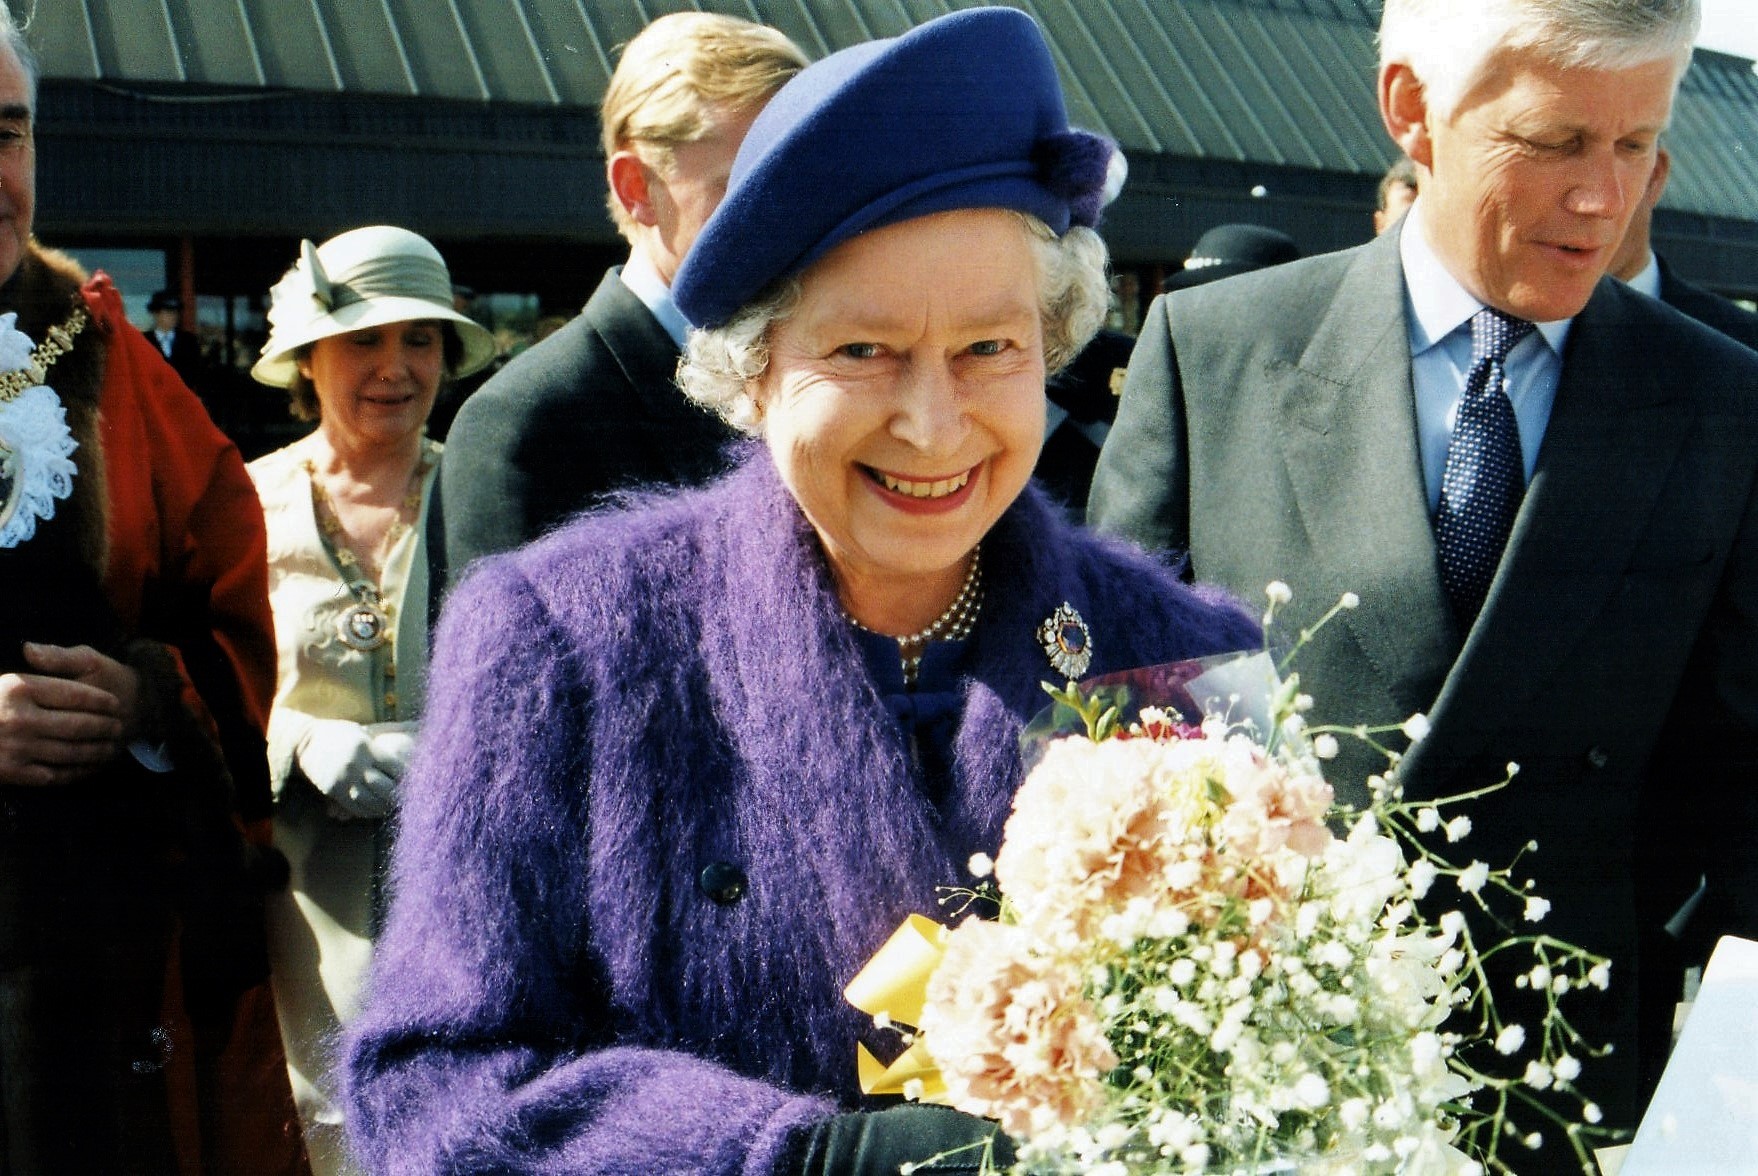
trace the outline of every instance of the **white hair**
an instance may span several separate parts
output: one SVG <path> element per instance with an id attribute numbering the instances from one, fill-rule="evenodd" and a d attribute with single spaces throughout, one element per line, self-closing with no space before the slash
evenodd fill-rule
<path id="1" fill-rule="evenodd" d="M 760 431 L 761 413 L 749 390 L 768 368 L 770 332 L 798 308 L 802 286 L 799 274 L 782 280 L 718 329 L 692 330 L 677 372 L 677 383 L 691 399 L 717 413 L 734 427 L 750 434 Z M 1091 228 L 1075 227 L 1059 237 L 1036 217 L 1016 213 L 1031 239 L 1037 263 L 1039 304 L 1046 376 L 1062 370 L 1101 328 L 1109 306 L 1108 255 L 1102 238 Z"/>
<path id="2" fill-rule="evenodd" d="M 5 3 L 0 3 L 0 43 L 13 51 L 25 75 L 31 109 L 34 116 L 38 90 L 39 68 L 35 54 L 25 38 L 23 31 Z"/>
<path id="3" fill-rule="evenodd" d="M 1448 119 L 1462 99 L 1485 75 L 1495 54 L 1502 51 L 1530 52 L 1560 67 L 1617 71 L 1669 58 L 1675 62 L 1675 81 L 1688 67 L 1700 20 L 1699 0 L 1386 0 L 1379 32 L 1380 65 L 1406 64 L 1422 84 L 1430 114 Z"/>

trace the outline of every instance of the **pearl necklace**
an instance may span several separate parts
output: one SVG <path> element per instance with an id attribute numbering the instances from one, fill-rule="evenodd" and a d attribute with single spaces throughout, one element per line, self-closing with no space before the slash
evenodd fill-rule
<path id="1" fill-rule="evenodd" d="M 925 628 L 913 634 L 892 638 L 898 642 L 902 675 L 907 688 L 916 684 L 922 659 L 929 644 L 937 640 L 963 640 L 973 631 L 983 603 L 983 589 L 981 569 L 981 546 L 972 552 L 971 563 L 958 594 L 947 608 Z M 844 610 L 844 616 L 850 623 L 864 631 L 883 636 L 853 617 Z"/>

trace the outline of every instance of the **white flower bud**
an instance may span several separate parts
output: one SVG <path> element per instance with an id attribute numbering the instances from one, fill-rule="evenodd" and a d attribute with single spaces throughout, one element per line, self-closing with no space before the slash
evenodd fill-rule
<path id="1" fill-rule="evenodd" d="M 1321 733 L 1313 739 L 1313 751 L 1316 757 L 1322 760 L 1330 760 L 1336 758 L 1340 752 L 1340 746 L 1336 738 L 1328 733 Z"/>
<path id="2" fill-rule="evenodd" d="M 1510 1056 L 1519 1051 L 1525 1043 L 1525 1029 L 1515 1022 L 1504 1027 L 1495 1039 L 1494 1047 L 1497 1051 L 1505 1056 Z"/>
<path id="3" fill-rule="evenodd" d="M 1269 583 L 1266 587 L 1266 596 L 1272 605 L 1279 605 L 1288 603 L 1292 598 L 1291 588 L 1283 581 L 1277 580 Z"/>
<path id="4" fill-rule="evenodd" d="M 1342 594 L 1339 600 L 1339 607 L 1345 610 L 1353 610 L 1359 607 L 1360 603 L 1360 597 L 1354 592 L 1350 591 Z"/>
<path id="5" fill-rule="evenodd" d="M 1524 912 L 1525 920 L 1531 922 L 1539 922 L 1546 916 L 1551 908 L 1551 904 L 1549 900 L 1536 896 L 1529 896 L 1526 900 Z"/>
<path id="6" fill-rule="evenodd" d="M 1469 834 L 1472 828 L 1472 824 L 1469 816 L 1461 814 L 1447 823 L 1446 828 L 1446 837 L 1449 843 L 1455 843 L 1461 840 Z"/>
<path id="7" fill-rule="evenodd" d="M 1425 714 L 1418 712 L 1405 720 L 1401 727 L 1402 732 L 1413 743 L 1421 741 L 1430 732 L 1430 724 Z"/>
<path id="8" fill-rule="evenodd" d="M 969 860 L 967 868 L 974 877 L 981 878 L 986 878 L 992 875 L 994 867 L 993 859 L 986 853 L 979 852 L 972 855 Z"/>

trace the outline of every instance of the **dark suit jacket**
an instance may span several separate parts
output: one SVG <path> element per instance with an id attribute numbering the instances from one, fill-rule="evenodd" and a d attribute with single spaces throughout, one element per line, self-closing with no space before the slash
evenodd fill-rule
<path id="1" fill-rule="evenodd" d="M 1619 1052 L 1585 1077 L 1613 1123 L 1635 1124 L 1638 938 L 1650 939 L 1705 872 L 1721 911 L 1708 925 L 1717 930 L 1758 930 L 1758 776 L 1752 753 L 1758 731 L 1758 355 L 1607 278 L 1573 324 L 1538 465 L 1481 617 L 1467 634 L 1455 622 L 1441 584 L 1417 446 L 1406 309 L 1396 236 L 1157 300 L 1147 315 L 1089 500 L 1092 521 L 1160 549 L 1188 550 L 1193 575 L 1257 598 L 1274 578 L 1294 588 L 1285 633 L 1309 623 L 1347 590 L 1362 604 L 1325 628 L 1296 663 L 1321 721 L 1391 723 L 1423 710 L 1433 730 L 1404 760 L 1407 795 L 1444 795 L 1495 780 L 1509 760 L 1522 766 L 1512 786 L 1472 806 L 1473 838 L 1455 849 L 1502 866 L 1532 837 L 1542 847 L 1519 866 L 1556 905 L 1544 928 L 1613 957 L 1613 991 L 1586 1014 L 1590 1030 L 1615 1041 Z M 1361 747 L 1339 764 L 1346 794 L 1385 760 Z M 1678 995 L 1672 975 L 1648 984 L 1644 997 L 1662 1019 Z"/>
<path id="2" fill-rule="evenodd" d="M 1661 276 L 1660 299 L 1683 313 L 1715 329 L 1748 347 L 1758 350 L 1758 315 L 1746 310 L 1730 300 L 1678 277 L 1663 257 L 1658 262 Z"/>
<path id="3" fill-rule="evenodd" d="M 178 329 L 173 334 L 171 354 L 166 359 L 186 385 L 199 392 L 197 385 L 203 362 L 199 338 L 189 331 Z M 164 356 L 157 335 L 150 327 L 141 332 L 154 349 Z"/>
<path id="4" fill-rule="evenodd" d="M 522 545 L 614 491 L 653 483 L 699 483 L 725 468 L 722 450 L 734 434 L 719 418 L 689 401 L 673 382 L 678 355 L 674 342 L 613 269 L 608 272 L 579 317 L 510 363 L 464 402 L 449 432 L 429 521 L 431 583 L 438 586 L 457 576 L 473 558 Z"/>

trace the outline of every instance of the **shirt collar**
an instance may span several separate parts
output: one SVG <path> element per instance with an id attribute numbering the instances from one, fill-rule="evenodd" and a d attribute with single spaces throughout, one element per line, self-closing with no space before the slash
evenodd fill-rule
<path id="1" fill-rule="evenodd" d="M 1422 201 L 1420 196 L 1405 217 L 1398 241 L 1411 314 L 1410 339 L 1412 356 L 1438 344 L 1463 325 L 1484 306 L 1449 271 L 1428 242 L 1422 216 Z M 1572 319 L 1536 323 L 1537 332 L 1558 356 L 1562 354 Z"/>
<path id="2" fill-rule="evenodd" d="M 646 255 L 638 249 L 633 251 L 619 274 L 623 283 L 647 308 L 681 350 L 685 345 L 690 326 L 673 301 L 670 289 Z"/>
<path id="3" fill-rule="evenodd" d="M 1661 276 L 1657 257 L 1650 248 L 1645 267 L 1629 280 L 1626 284 L 1638 292 L 1655 299 L 1661 298 Z"/>

